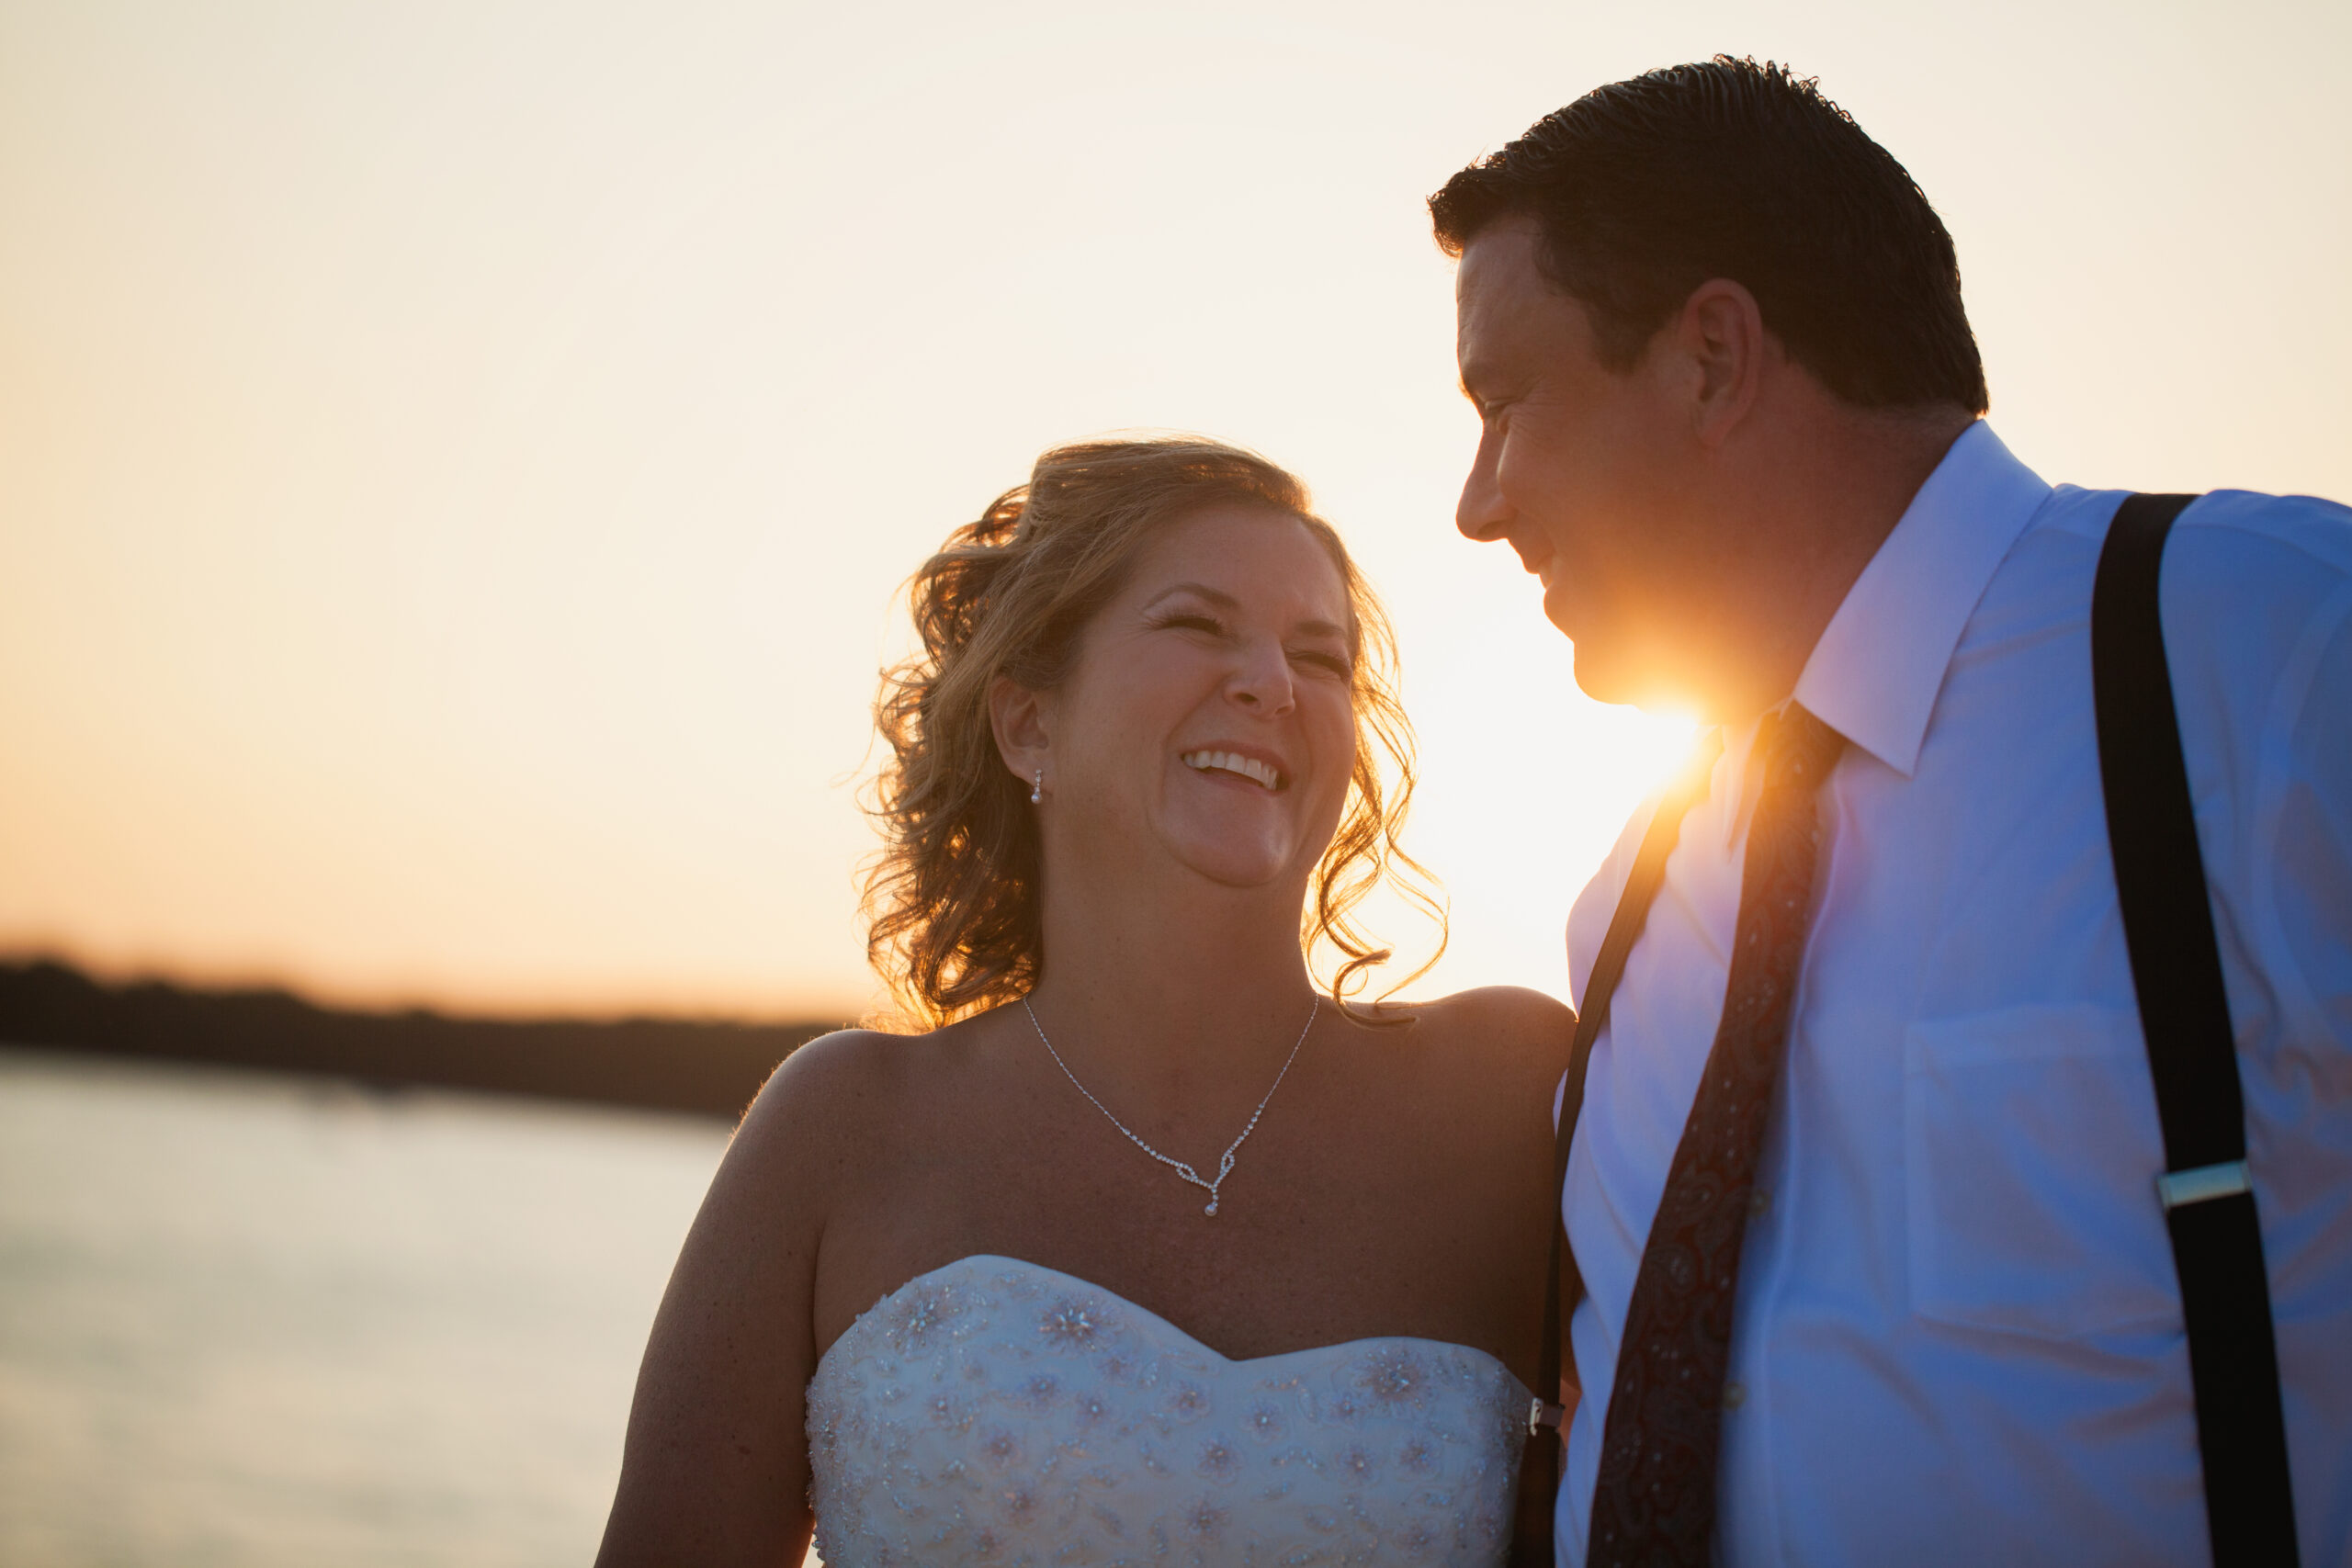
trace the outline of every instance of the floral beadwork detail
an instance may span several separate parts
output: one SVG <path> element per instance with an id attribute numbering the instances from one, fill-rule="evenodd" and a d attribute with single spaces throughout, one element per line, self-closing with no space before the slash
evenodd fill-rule
<path id="1" fill-rule="evenodd" d="M 1397 1344 L 1378 1348 L 1366 1358 L 1359 1382 L 1377 1398 L 1387 1401 L 1419 1403 L 1427 1377 L 1413 1349 Z"/>
<path id="2" fill-rule="evenodd" d="M 1197 1468 L 1201 1473 L 1221 1483 L 1231 1482 L 1238 1475 L 1243 1462 L 1240 1453 L 1233 1444 L 1222 1438 L 1214 1438 L 1203 1446 Z"/>
<path id="3" fill-rule="evenodd" d="M 1510 1373 L 1485 1353 L 1430 1341 L 1380 1338 L 1232 1362 L 1146 1310 L 1048 1269 L 1002 1258 L 973 1257 L 917 1278 L 864 1314 L 823 1357 L 808 1391 L 807 1416 L 819 1551 L 830 1568 L 946 1564 L 1169 1563 L 1187 1568 L 1360 1563 L 1495 1568 L 1505 1553 L 1527 1393 Z"/>
<path id="4" fill-rule="evenodd" d="M 917 1353 L 928 1347 L 933 1335 L 956 1311 L 951 1291 L 937 1285 L 909 1289 L 891 1300 L 885 1332 L 893 1349 L 902 1354 Z"/>
<path id="5" fill-rule="evenodd" d="M 1091 1344 L 1097 1330 L 1097 1311 L 1089 1303 L 1067 1297 L 1055 1302 L 1044 1314 L 1038 1330 L 1048 1340 L 1069 1346 L 1082 1348 Z"/>

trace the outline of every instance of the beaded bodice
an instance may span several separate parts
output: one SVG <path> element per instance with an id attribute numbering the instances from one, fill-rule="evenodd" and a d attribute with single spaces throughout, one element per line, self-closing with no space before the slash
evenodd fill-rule
<path id="1" fill-rule="evenodd" d="M 829 1568 L 917 1564 L 1422 1564 L 1487 1568 L 1503 1562 L 1529 1394 L 1515 1376 L 1485 1351 L 1419 1338 L 1378 1337 L 1234 1362 L 1147 1310 L 1069 1275 L 1013 1258 L 975 1255 L 912 1280 L 864 1314 L 824 1355 L 808 1387 L 808 1425 L 818 1549 Z"/>

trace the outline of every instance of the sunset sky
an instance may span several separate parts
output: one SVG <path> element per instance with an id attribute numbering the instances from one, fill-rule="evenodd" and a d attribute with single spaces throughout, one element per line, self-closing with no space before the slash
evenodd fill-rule
<path id="1" fill-rule="evenodd" d="M 294 983 L 336 999 L 460 1007 L 849 1015 L 872 1000 L 854 900 L 875 670 L 901 645 L 897 583 L 1051 443 L 1117 427 L 1186 428 L 1251 445 L 1304 474 L 1391 602 L 1427 765 L 1412 842 L 1452 890 L 1454 950 L 1430 987 L 1513 981 L 1566 993 L 1559 932 L 1569 900 L 1689 728 L 1586 702 L 1516 560 L 1453 533 L 1453 501 L 1476 431 L 1453 383 L 1450 265 L 1431 246 L 1421 199 L 1454 169 L 1598 83 L 1719 50 L 1790 61 L 1908 165 L 1953 229 L 2003 437 L 2051 479 L 2352 494 L 2351 6 L 2312 5 L 1313 5 L 280 4 L 0 0 L 0 952 L 61 952 L 110 971 Z"/>

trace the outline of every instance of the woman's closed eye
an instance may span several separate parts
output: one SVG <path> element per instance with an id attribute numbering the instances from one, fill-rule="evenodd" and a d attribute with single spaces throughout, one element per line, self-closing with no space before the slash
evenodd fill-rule
<path id="1" fill-rule="evenodd" d="M 1194 608 L 1159 613 L 1148 623 L 1151 629 L 1182 629 L 1218 637 L 1228 636 L 1227 626 L 1213 614 Z M 1322 647 L 1295 647 L 1286 649 L 1286 655 L 1293 662 L 1317 668 L 1344 680 L 1351 676 L 1354 663 L 1349 654 Z"/>
<path id="2" fill-rule="evenodd" d="M 1150 624 L 1153 629 L 1182 628 L 1214 635 L 1222 635 L 1226 629 L 1222 622 L 1207 613 L 1195 610 L 1185 610 L 1166 613 L 1153 619 Z"/>

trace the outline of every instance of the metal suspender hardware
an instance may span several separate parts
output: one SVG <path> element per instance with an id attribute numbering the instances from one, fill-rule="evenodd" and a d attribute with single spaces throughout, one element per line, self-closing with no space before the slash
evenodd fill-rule
<path id="1" fill-rule="evenodd" d="M 2182 1295 L 2212 1554 L 2217 1568 L 2293 1568 L 2298 1554 L 2272 1320 L 2256 1208 L 2247 1177 L 2243 1102 L 2232 1029 L 2165 649 L 2158 592 L 2164 547 L 2172 525 L 2195 496 L 2131 495 L 2119 507 L 2098 565 L 2090 629 L 2098 749 L 2111 853 L 2137 1001 L 2161 1122 L 2167 1171 L 2157 1179 Z"/>
<path id="2" fill-rule="evenodd" d="M 2159 1196 L 2165 1211 L 2252 1190 L 2245 1160 L 2238 1160 L 2164 1174 L 2155 1179 Z"/>

